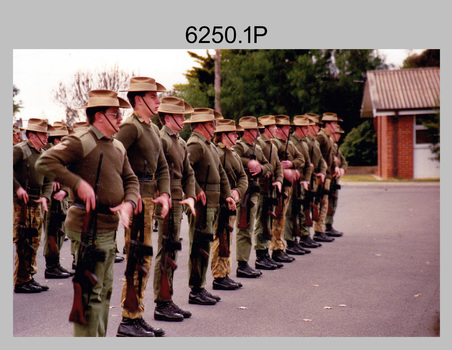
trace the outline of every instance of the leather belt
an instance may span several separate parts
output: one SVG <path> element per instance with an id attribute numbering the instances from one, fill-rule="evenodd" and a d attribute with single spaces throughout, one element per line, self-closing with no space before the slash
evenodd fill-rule
<path id="1" fill-rule="evenodd" d="M 155 177 L 155 173 L 149 174 L 150 173 L 136 172 L 135 174 L 138 178 L 139 181 L 150 182 L 155 181 L 156 175 Z"/>
<path id="2" fill-rule="evenodd" d="M 111 207 L 103 204 L 96 203 L 96 206 L 95 211 L 98 213 L 108 215 L 113 215 L 116 213 L 111 212 L 110 208 Z M 81 210 L 86 210 L 86 208 L 85 204 L 77 202 L 73 204 L 74 207 Z"/>

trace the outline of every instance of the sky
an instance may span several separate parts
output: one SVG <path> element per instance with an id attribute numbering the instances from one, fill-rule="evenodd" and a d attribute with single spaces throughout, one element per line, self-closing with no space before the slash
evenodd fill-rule
<path id="1" fill-rule="evenodd" d="M 101 50 L 92 49 L 82 50 L 60 49 L 14 49 L 13 54 L 13 83 L 20 91 L 15 100 L 22 101 L 23 109 L 15 116 L 25 121 L 31 118 L 42 118 L 47 119 L 52 123 L 58 120 L 65 120 L 64 108 L 53 100 L 53 91 L 57 89 L 59 83 L 70 81 L 72 76 L 79 71 L 95 71 L 100 70 L 104 67 L 111 67 L 116 64 L 121 69 L 138 75 L 152 77 L 162 84 L 169 90 L 176 84 L 188 82 L 183 73 L 195 66 L 200 66 L 188 55 L 187 50 L 171 49 L 151 49 L 147 50 L 143 49 Z M 404 59 L 412 52 L 420 53 L 424 49 L 390 49 L 388 50 L 379 50 L 380 54 L 384 55 L 388 63 L 393 63 L 396 69 L 401 65 Z M 191 50 L 205 57 L 206 49 Z M 214 50 L 210 50 L 210 54 L 214 55 Z"/>

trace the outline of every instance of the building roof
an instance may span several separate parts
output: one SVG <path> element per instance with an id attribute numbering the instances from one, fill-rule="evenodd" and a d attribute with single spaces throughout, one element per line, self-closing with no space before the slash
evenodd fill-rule
<path id="1" fill-rule="evenodd" d="M 364 94 L 361 109 L 361 117 L 374 117 L 378 115 L 394 115 L 396 111 L 401 114 L 419 114 L 432 113 L 432 111 L 440 107 L 440 67 L 429 67 L 427 68 L 418 68 L 408 69 L 367 71 L 367 78 L 364 89 Z"/>

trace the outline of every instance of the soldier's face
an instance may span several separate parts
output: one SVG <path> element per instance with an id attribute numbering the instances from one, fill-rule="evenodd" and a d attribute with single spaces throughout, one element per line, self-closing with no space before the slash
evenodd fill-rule
<path id="1" fill-rule="evenodd" d="M 148 92 L 144 95 L 143 99 L 145 103 L 149 109 L 152 114 L 155 115 L 157 114 L 157 111 L 160 104 L 160 100 L 158 96 L 157 92 Z"/>

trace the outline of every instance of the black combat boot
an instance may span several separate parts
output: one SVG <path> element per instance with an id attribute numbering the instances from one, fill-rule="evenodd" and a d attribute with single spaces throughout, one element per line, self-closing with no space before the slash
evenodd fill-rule
<path id="1" fill-rule="evenodd" d="M 294 261 L 296 259 L 293 257 L 289 256 L 282 250 L 274 250 L 272 254 L 272 260 L 276 262 L 285 263 L 289 263 Z"/>
<path id="2" fill-rule="evenodd" d="M 169 301 L 170 305 L 176 313 L 182 314 L 184 318 L 190 318 L 192 314 L 191 313 L 190 311 L 181 309 L 180 307 L 176 305 L 173 301 Z"/>
<path id="3" fill-rule="evenodd" d="M 154 319 L 157 320 L 173 322 L 178 322 L 183 321 L 184 318 L 182 314 L 176 312 L 168 301 L 164 302 L 156 302 L 156 306 L 154 312 Z"/>
<path id="4" fill-rule="evenodd" d="M 59 258 L 57 257 L 45 257 L 46 262 L 45 277 L 47 279 L 60 279 L 67 278 L 71 276 L 71 273 L 61 267 L 59 263 Z"/>
<path id="5" fill-rule="evenodd" d="M 117 337 L 155 337 L 154 331 L 149 331 L 145 329 L 141 323 L 141 319 L 132 319 L 125 317 L 123 317 L 118 329 L 117 333 Z"/>
<path id="6" fill-rule="evenodd" d="M 213 289 L 216 290 L 234 290 L 239 288 L 238 284 L 236 283 L 231 283 L 231 281 L 225 277 L 221 278 L 215 278 L 213 282 Z"/>
<path id="7" fill-rule="evenodd" d="M 325 234 L 332 237 L 340 237 L 344 234 L 342 232 L 335 230 L 332 226 L 332 224 L 326 224 L 326 227 Z"/>
<path id="8" fill-rule="evenodd" d="M 236 272 L 236 276 L 239 277 L 250 278 L 254 278 L 258 277 L 262 275 L 262 272 L 258 270 L 255 270 L 250 267 L 246 261 L 238 261 L 238 266 Z"/>
<path id="9" fill-rule="evenodd" d="M 255 265 L 256 269 L 271 270 L 277 269 L 277 265 L 272 263 L 267 259 L 266 254 L 268 254 L 267 250 L 256 250 L 256 258 Z"/>
<path id="10" fill-rule="evenodd" d="M 299 241 L 299 245 L 304 248 L 316 248 L 321 246 L 322 244 L 315 241 L 309 236 L 311 235 L 304 235 L 302 236 L 301 236 Z"/>
<path id="11" fill-rule="evenodd" d="M 268 249 L 265 252 L 266 259 L 272 264 L 276 265 L 277 268 L 280 268 L 284 266 L 284 264 L 280 262 L 275 260 L 271 257 L 270 257 Z M 288 255 L 283 252 L 285 251 L 281 251 L 282 253 L 282 255 L 286 256 Z M 276 254 L 279 255 L 279 253 Z M 288 260 L 287 262 L 289 262 Z"/>
<path id="12" fill-rule="evenodd" d="M 299 255 L 303 255 L 305 254 L 304 250 L 299 249 L 295 241 L 286 240 L 287 244 L 286 253 L 288 254 Z M 273 258 L 274 260 L 274 257 Z"/>
<path id="13" fill-rule="evenodd" d="M 334 238 L 330 237 L 329 237 L 323 232 L 318 232 L 316 231 L 314 235 L 314 241 L 321 242 L 331 242 L 335 240 Z"/>

